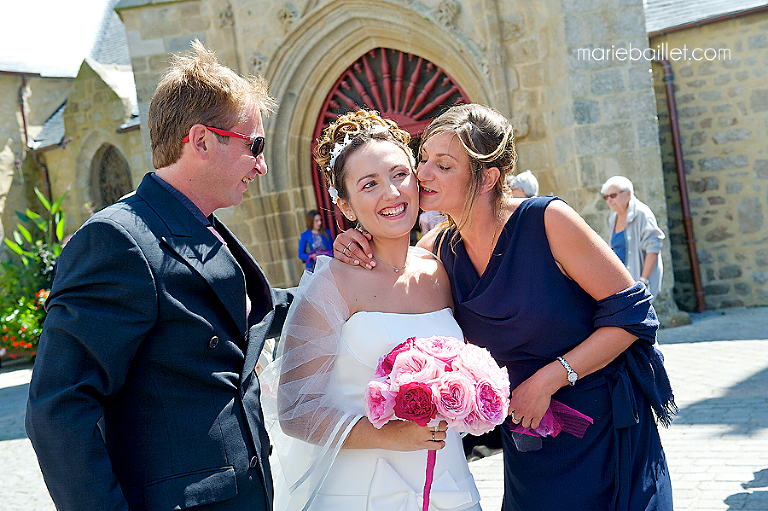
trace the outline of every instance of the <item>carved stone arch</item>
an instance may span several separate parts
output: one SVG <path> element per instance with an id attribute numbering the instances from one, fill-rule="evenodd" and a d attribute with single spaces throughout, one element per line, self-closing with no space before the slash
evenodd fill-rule
<path id="1" fill-rule="evenodd" d="M 104 143 L 96 152 L 91 162 L 90 175 L 90 192 L 93 212 L 98 211 L 114 203 L 133 189 L 130 169 L 125 159 L 118 149 L 112 144 Z"/>
<path id="2" fill-rule="evenodd" d="M 311 13 L 301 20 L 267 65 L 265 75 L 280 106 L 278 113 L 268 121 L 267 128 L 272 147 L 267 155 L 271 172 L 257 181 L 261 194 L 295 188 L 301 189 L 300 202 L 292 205 L 297 211 L 315 207 L 312 177 L 313 164 L 311 153 L 318 118 L 323 110 L 328 95 L 344 72 L 362 56 L 378 48 L 385 48 L 418 56 L 444 70 L 464 92 L 469 101 L 490 104 L 494 94 L 492 85 L 476 60 L 477 50 L 470 41 L 459 38 L 434 22 L 405 7 L 386 2 L 367 0 L 351 5 L 347 2 L 334 1 Z"/>

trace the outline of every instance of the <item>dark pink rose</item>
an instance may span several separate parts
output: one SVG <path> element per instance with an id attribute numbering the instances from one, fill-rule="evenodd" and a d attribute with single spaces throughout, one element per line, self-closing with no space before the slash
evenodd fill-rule
<path id="1" fill-rule="evenodd" d="M 394 410 L 397 417 L 415 422 L 423 427 L 427 425 L 429 421 L 435 417 L 437 412 L 437 408 L 432 398 L 432 392 L 429 386 L 423 383 L 417 382 L 411 382 L 401 386 L 395 400 Z"/>
<path id="2" fill-rule="evenodd" d="M 397 357 L 400 353 L 410 350 L 413 347 L 414 337 L 408 339 L 391 350 L 387 355 L 387 356 L 380 359 L 375 376 L 388 376 L 391 372 Z"/>

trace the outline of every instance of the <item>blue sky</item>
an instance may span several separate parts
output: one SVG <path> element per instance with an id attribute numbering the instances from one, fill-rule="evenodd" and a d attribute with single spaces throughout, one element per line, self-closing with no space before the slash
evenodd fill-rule
<path id="1" fill-rule="evenodd" d="M 0 0 L 0 16 L 4 18 L 3 28 L 0 32 L 0 70 L 21 70 L 40 73 L 47 76 L 75 76 L 83 59 L 89 55 L 98 32 L 99 26 L 110 0 Z"/>

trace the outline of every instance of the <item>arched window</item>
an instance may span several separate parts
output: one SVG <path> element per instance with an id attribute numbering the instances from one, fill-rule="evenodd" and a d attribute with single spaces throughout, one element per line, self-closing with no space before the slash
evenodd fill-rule
<path id="1" fill-rule="evenodd" d="M 130 170 L 129 166 L 117 148 L 109 144 L 104 144 L 97 151 L 91 163 L 90 184 L 93 211 L 98 211 L 114 203 L 133 189 Z"/>
<path id="2" fill-rule="evenodd" d="M 362 108 L 376 110 L 384 117 L 392 120 L 416 139 L 431 121 L 449 107 L 455 104 L 471 102 L 463 90 L 443 69 L 428 61 L 415 55 L 387 48 L 378 48 L 365 53 L 341 75 L 327 96 L 316 124 L 312 149 L 328 124 L 344 113 Z M 327 192 L 327 185 L 321 171 L 313 164 L 312 176 L 316 199 L 325 224 L 336 234 L 337 221 L 343 227 L 347 226 L 343 216 L 334 217 L 332 204 Z"/>

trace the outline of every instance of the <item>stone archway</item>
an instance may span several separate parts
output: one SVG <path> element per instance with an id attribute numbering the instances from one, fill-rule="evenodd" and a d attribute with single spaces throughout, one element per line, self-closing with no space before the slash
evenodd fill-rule
<path id="1" fill-rule="evenodd" d="M 285 261 L 284 268 L 288 281 L 297 282 L 304 267 L 296 264 L 295 247 L 304 228 L 305 211 L 318 207 L 312 180 L 313 169 L 312 148 L 317 122 L 329 94 L 345 71 L 363 55 L 378 48 L 386 48 L 419 56 L 444 70 L 462 89 L 471 102 L 493 104 L 496 97 L 508 95 L 508 90 L 495 76 L 504 69 L 493 65 L 495 55 L 489 50 L 480 49 L 472 39 L 447 30 L 434 19 L 426 17 L 407 6 L 373 0 L 359 0 L 353 3 L 340 0 L 334 0 L 320 8 L 312 9 L 295 23 L 272 57 L 265 64 L 263 73 L 280 108 L 265 124 L 269 145 L 265 155 L 270 171 L 249 187 L 250 200 L 246 204 L 255 212 L 265 212 L 254 223 L 257 238 L 269 239 L 253 248 L 266 259 Z"/>
<path id="2" fill-rule="evenodd" d="M 495 82 L 487 72 L 495 67 L 487 65 L 489 56 L 477 48 L 471 40 L 456 37 L 433 20 L 422 17 L 411 9 L 380 1 L 363 1 L 351 5 L 337 0 L 308 15 L 298 23 L 267 64 L 264 74 L 279 105 L 279 110 L 266 125 L 271 143 L 267 156 L 271 172 L 259 180 L 254 195 L 263 197 L 282 190 L 299 189 L 293 207 L 297 214 L 306 207 L 314 207 L 311 147 L 314 140 L 316 125 L 328 95 L 345 71 L 363 55 L 378 48 L 386 48 L 418 56 L 441 68 L 461 87 L 469 101 L 489 104 L 497 94 Z M 304 217 L 300 214 L 296 215 L 297 221 Z"/>
<path id="3" fill-rule="evenodd" d="M 382 116 L 395 122 L 413 137 L 419 136 L 426 126 L 446 108 L 454 104 L 470 102 L 468 96 L 452 77 L 438 66 L 419 56 L 394 49 L 380 47 L 365 53 L 342 73 L 325 99 L 314 130 L 312 151 L 323 131 L 330 123 L 344 113 L 362 108 L 379 111 Z M 344 226 L 345 221 L 340 214 L 335 215 L 327 191 L 327 184 L 320 169 L 313 165 L 311 171 L 315 197 L 325 225 L 335 232 L 338 224 Z"/>
<path id="4" fill-rule="evenodd" d="M 130 169 L 125 159 L 115 146 L 104 143 L 97 151 L 92 160 L 89 180 L 93 212 L 98 211 L 114 203 L 133 189 Z"/>

